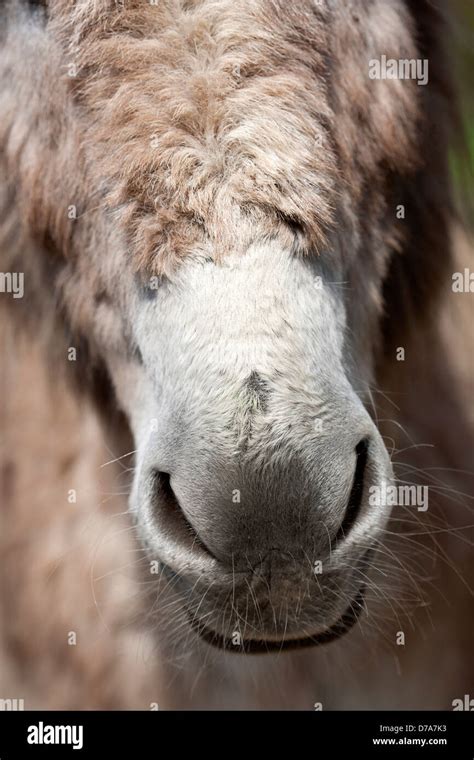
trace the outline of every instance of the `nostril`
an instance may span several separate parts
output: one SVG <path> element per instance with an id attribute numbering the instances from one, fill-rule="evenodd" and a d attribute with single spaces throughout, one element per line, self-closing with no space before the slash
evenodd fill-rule
<path id="1" fill-rule="evenodd" d="M 171 486 L 170 479 L 170 474 L 166 472 L 159 471 L 155 471 L 154 475 L 155 477 L 155 489 L 158 493 L 160 497 L 164 499 L 167 503 L 174 502 L 178 504 L 176 497 Z"/>
<path id="2" fill-rule="evenodd" d="M 346 537 L 351 530 L 360 512 L 364 486 L 364 477 L 367 464 L 369 444 L 368 439 L 362 439 L 356 447 L 355 451 L 356 455 L 356 463 L 353 481 L 351 491 L 343 520 L 336 536 L 335 540 L 336 542 Z"/>
<path id="3" fill-rule="evenodd" d="M 203 550 L 208 554 L 212 554 L 201 539 L 195 529 L 189 521 L 184 512 L 175 494 L 171 485 L 171 477 L 169 473 L 161 471 L 155 470 L 153 474 L 154 478 L 154 487 L 157 503 L 161 518 L 165 520 L 168 528 L 172 530 L 175 536 L 181 535 L 192 539 L 192 548 L 198 547 Z"/>

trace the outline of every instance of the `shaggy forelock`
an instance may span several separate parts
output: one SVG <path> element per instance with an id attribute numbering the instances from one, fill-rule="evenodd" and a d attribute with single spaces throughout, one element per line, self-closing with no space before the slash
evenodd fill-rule
<path id="1" fill-rule="evenodd" d="M 415 85 L 409 82 L 372 82 L 368 76 L 368 59 L 383 52 L 395 55 L 415 54 L 409 19 L 402 3 L 380 0 L 367 5 L 353 3 L 317 5 L 309 0 L 292 3 L 279 0 L 193 2 L 162 0 L 155 6 L 141 0 L 89 0 L 72 9 L 69 0 L 51 2 L 51 29 L 78 66 L 78 76 L 70 82 L 85 119 L 84 139 L 94 176 L 102 178 L 108 206 L 117 209 L 138 267 L 166 273 L 185 254 L 201 249 L 217 259 L 230 250 L 245 250 L 253 239 L 278 235 L 292 250 L 320 250 L 347 192 L 356 201 L 375 178 L 380 183 L 381 166 L 408 167 L 413 161 L 414 124 L 417 112 Z"/>

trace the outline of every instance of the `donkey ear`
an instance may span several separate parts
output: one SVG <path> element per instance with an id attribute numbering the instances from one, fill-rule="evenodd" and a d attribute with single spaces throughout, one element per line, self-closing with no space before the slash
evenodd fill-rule
<path id="1" fill-rule="evenodd" d="M 403 205 L 405 218 L 401 221 L 402 244 L 393 257 L 384 288 L 385 313 L 384 344 L 390 353 L 395 342 L 405 337 L 416 328 L 428 324 L 433 308 L 439 303 L 442 288 L 449 282 L 453 269 L 453 259 L 450 240 L 454 215 L 448 158 L 449 148 L 457 133 L 460 122 L 448 56 L 446 51 L 448 26 L 439 8 L 429 0 L 407 0 L 416 28 L 419 56 L 429 61 L 429 80 L 427 85 L 418 88 L 421 117 L 418 135 L 418 168 L 415 175 L 394 177 L 394 203 Z"/>

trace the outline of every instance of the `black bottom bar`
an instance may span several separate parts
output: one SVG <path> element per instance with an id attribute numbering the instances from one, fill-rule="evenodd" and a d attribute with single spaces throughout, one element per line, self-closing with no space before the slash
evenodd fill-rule
<path id="1" fill-rule="evenodd" d="M 0 760 L 15 760 L 26 755 L 33 757 L 127 757 L 131 758 L 178 755 L 185 751 L 225 757 L 231 754 L 239 754 L 243 759 L 250 750 L 253 757 L 258 746 L 265 750 L 266 757 L 274 748 L 281 755 L 283 744 L 289 742 L 293 747 L 292 756 L 309 754 L 310 760 L 322 756 L 323 751 L 337 757 L 386 757 L 449 758 L 472 760 L 474 756 L 474 712 L 207 712 L 66 712 L 0 712 Z"/>

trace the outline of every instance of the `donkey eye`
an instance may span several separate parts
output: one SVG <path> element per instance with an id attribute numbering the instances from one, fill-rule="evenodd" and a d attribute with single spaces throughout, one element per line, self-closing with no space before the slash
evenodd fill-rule
<path id="1" fill-rule="evenodd" d="M 32 9 L 41 8 L 45 10 L 46 12 L 48 5 L 48 0 L 26 0 L 26 5 Z"/>

